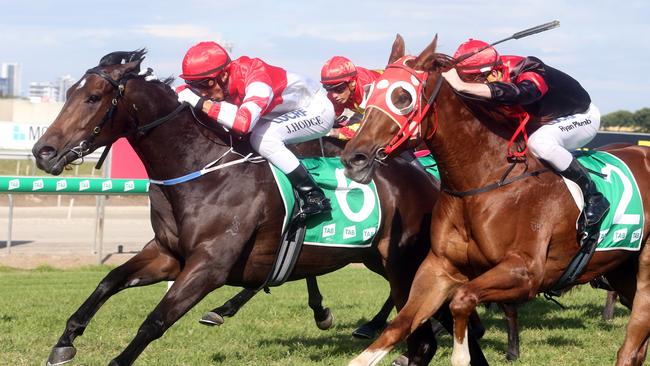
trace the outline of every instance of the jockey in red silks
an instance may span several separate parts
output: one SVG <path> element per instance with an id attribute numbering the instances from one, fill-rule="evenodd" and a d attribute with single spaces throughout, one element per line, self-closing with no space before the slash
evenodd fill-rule
<path id="1" fill-rule="evenodd" d="M 583 146 L 594 138 L 600 126 L 600 112 L 592 102 L 589 95 L 577 81 L 568 75 L 543 63 L 539 58 L 501 55 L 492 47 L 488 48 L 460 62 L 457 66 L 442 74 L 451 87 L 460 92 L 484 98 L 502 105 L 506 110 L 523 112 L 540 120 L 542 124 L 529 138 L 528 145 L 534 155 L 546 162 L 564 177 L 577 183 L 585 197 L 585 222 L 588 229 L 596 227 L 608 211 L 610 206 L 608 200 L 599 192 L 586 171 L 569 151 Z M 459 46 L 453 58 L 476 51 L 489 44 L 482 41 L 471 39 Z"/>
<path id="2" fill-rule="evenodd" d="M 332 103 L 328 100 L 326 91 L 315 81 L 268 64 L 257 58 L 241 57 L 232 61 L 226 50 L 215 42 L 201 42 L 189 48 L 183 60 L 181 77 L 187 83 L 177 88 L 179 102 L 186 102 L 232 132 L 238 135 L 250 134 L 250 143 L 257 152 L 285 173 L 303 201 L 302 211 L 308 216 L 331 210 L 330 202 L 307 170 L 285 145 L 316 139 L 328 133 L 333 125 L 335 115 Z"/>
<path id="3" fill-rule="evenodd" d="M 325 63 L 321 71 L 321 82 L 327 93 L 328 97 L 334 106 L 335 114 L 337 117 L 334 126 L 337 130 L 333 131 L 338 138 L 346 140 L 352 138 L 356 131 L 365 109 L 365 102 L 371 91 L 372 85 L 380 76 L 381 72 L 367 69 L 362 67 L 355 66 L 349 59 L 341 56 L 334 56 Z"/>

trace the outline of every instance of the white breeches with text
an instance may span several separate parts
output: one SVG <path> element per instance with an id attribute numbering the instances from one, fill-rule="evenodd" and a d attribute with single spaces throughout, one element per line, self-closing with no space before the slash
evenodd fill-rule
<path id="1" fill-rule="evenodd" d="M 319 138 L 327 134 L 333 126 L 335 117 L 333 105 L 329 100 L 324 88 L 314 95 L 311 101 L 306 107 L 293 110 L 271 119 L 261 118 L 250 135 L 250 141 L 253 148 L 262 156 L 285 173 L 289 173 L 298 167 L 299 161 L 293 153 L 287 148 L 285 144 L 294 144 Z"/>

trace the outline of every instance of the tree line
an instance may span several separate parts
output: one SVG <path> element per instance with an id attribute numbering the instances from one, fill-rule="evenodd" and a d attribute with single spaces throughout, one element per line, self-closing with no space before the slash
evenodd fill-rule
<path id="1" fill-rule="evenodd" d="M 606 130 L 640 132 L 650 132 L 650 108 L 644 108 L 634 112 L 621 110 L 606 114 L 601 117 L 601 129 Z"/>

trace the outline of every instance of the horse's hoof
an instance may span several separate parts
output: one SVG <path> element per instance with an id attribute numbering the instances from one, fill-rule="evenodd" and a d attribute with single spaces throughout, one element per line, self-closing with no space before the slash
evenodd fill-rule
<path id="1" fill-rule="evenodd" d="M 199 321 L 201 324 L 209 326 L 215 326 L 215 325 L 219 326 L 223 324 L 224 322 L 224 318 L 220 315 L 214 312 L 207 312 Z"/>
<path id="2" fill-rule="evenodd" d="M 374 339 L 379 333 L 383 327 L 378 327 L 371 323 L 367 323 L 360 326 L 352 332 L 353 337 L 361 339 Z"/>
<path id="3" fill-rule="evenodd" d="M 329 308 L 325 308 L 324 311 L 326 315 L 323 320 L 316 320 L 316 324 L 319 329 L 323 330 L 327 330 L 332 326 L 333 322 L 333 317 Z"/>
<path id="4" fill-rule="evenodd" d="M 406 355 L 401 355 L 391 362 L 391 366 L 408 366 L 409 363 L 408 358 Z"/>
<path id="5" fill-rule="evenodd" d="M 62 347 L 54 347 L 51 352 L 46 364 L 48 366 L 62 365 L 72 360 L 76 354 L 76 348 L 73 346 L 66 346 Z"/>
<path id="6" fill-rule="evenodd" d="M 519 357 L 519 355 L 514 353 L 508 352 L 507 352 L 506 356 L 506 360 L 512 362 L 512 361 L 516 361 Z"/>

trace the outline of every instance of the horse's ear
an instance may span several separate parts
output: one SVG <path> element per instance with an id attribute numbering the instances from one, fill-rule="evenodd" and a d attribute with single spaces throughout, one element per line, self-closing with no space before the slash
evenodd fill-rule
<path id="1" fill-rule="evenodd" d="M 401 35 L 397 34 L 396 38 L 392 46 L 392 48 L 390 56 L 388 61 L 388 65 L 394 62 L 401 57 L 403 57 L 405 53 L 405 48 L 404 41 Z"/>
<path id="2" fill-rule="evenodd" d="M 131 74 L 138 74 L 140 71 L 140 66 L 143 60 L 144 59 L 141 59 L 129 62 L 122 65 L 111 72 L 111 77 L 116 81 L 121 79 L 124 75 Z"/>
<path id="3" fill-rule="evenodd" d="M 435 59 L 435 52 L 437 45 L 437 40 L 438 36 L 436 34 L 433 40 L 422 52 L 416 59 L 413 66 L 417 70 L 427 70 L 431 68 Z"/>

